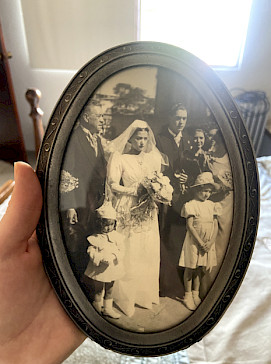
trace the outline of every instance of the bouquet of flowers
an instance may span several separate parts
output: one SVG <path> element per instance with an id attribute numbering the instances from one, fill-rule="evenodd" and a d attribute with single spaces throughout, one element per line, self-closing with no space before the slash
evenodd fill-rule
<path id="1" fill-rule="evenodd" d="M 173 187 L 171 186 L 169 178 L 161 173 L 155 172 L 150 176 L 145 178 L 142 182 L 139 188 L 140 194 L 138 204 L 131 208 L 130 214 L 130 218 L 134 225 L 141 225 L 145 221 L 147 221 L 153 217 L 153 213 L 157 208 L 157 203 L 161 203 L 167 205 L 171 205 L 172 196 L 173 192 Z"/>
<path id="2" fill-rule="evenodd" d="M 173 191 L 173 187 L 171 186 L 169 178 L 161 173 L 153 172 L 155 173 L 151 176 L 145 178 L 142 183 L 143 186 L 146 190 L 148 194 L 155 202 L 162 203 L 168 205 L 172 204 L 171 203 Z"/>

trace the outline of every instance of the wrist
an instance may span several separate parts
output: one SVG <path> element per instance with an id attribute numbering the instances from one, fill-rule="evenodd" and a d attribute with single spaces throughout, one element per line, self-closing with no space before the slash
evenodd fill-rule
<path id="1" fill-rule="evenodd" d="M 136 185 L 137 186 L 129 187 L 129 194 L 133 196 L 137 196 L 138 186 Z"/>
<path id="2" fill-rule="evenodd" d="M 17 364 L 31 364 L 35 363 L 44 364 L 60 364 L 67 358 L 82 344 L 86 337 L 76 326 L 64 311 L 59 302 L 58 307 L 58 313 L 54 310 L 50 310 L 51 302 L 57 299 L 52 291 L 44 303 L 44 309 L 35 317 L 34 315 L 32 323 L 22 332 L 5 343 L 0 345 L 0 356 L 4 363 Z M 51 311 L 51 316 L 48 311 Z"/>

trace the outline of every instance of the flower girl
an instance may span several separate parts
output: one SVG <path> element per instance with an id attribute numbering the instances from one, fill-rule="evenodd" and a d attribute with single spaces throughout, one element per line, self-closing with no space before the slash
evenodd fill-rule
<path id="1" fill-rule="evenodd" d="M 216 186 L 211 172 L 202 172 L 196 179 L 195 183 L 191 188 L 194 198 L 184 205 L 181 212 L 181 216 L 185 217 L 187 222 L 187 231 L 184 242 L 179 261 L 179 266 L 185 267 L 184 274 L 184 279 L 185 295 L 183 301 L 187 308 L 194 311 L 201 302 L 199 295 L 200 286 L 202 273 L 204 269 L 211 270 L 217 263 L 215 244 L 218 230 L 217 216 L 221 215 L 222 209 L 220 203 L 215 203 L 209 200 L 209 198 L 216 188 Z"/>
<path id="2" fill-rule="evenodd" d="M 113 298 L 112 293 L 115 280 L 116 280 L 122 277 L 124 273 L 123 260 L 123 235 L 115 230 L 116 220 L 116 212 L 111 203 L 106 201 L 101 207 L 96 210 L 97 214 L 97 227 L 98 233 L 88 236 L 87 239 L 90 245 L 87 250 L 90 258 L 88 265 L 85 271 L 85 275 L 92 279 L 94 283 L 95 291 L 93 306 L 98 312 L 106 316 L 116 319 L 120 318 L 120 314 L 113 309 Z"/>

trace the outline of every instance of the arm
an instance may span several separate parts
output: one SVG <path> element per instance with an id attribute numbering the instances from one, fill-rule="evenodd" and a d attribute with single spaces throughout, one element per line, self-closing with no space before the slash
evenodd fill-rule
<path id="1" fill-rule="evenodd" d="M 36 175 L 29 165 L 22 163 L 17 163 L 14 168 L 15 180 L 15 188 L 7 211 L 0 224 L 0 352 L 1 362 L 22 364 L 29 363 L 52 364 L 60 363 L 70 355 L 84 340 L 85 336 L 74 324 L 63 309 L 54 292 L 44 271 L 41 255 L 35 232 L 42 206 L 42 197 L 40 185 Z"/>
<path id="2" fill-rule="evenodd" d="M 115 259 L 116 259 L 115 250 L 110 247 L 105 248 L 104 243 L 104 242 L 98 239 L 102 239 L 102 237 L 94 236 L 89 236 L 87 240 L 90 244 L 90 245 L 87 250 L 88 255 L 89 253 L 90 259 L 94 265 L 98 266 L 102 263 L 104 263 L 108 265 L 112 264 Z"/>
<path id="3" fill-rule="evenodd" d="M 196 241 L 200 250 L 204 252 L 206 252 L 206 245 L 205 243 L 200 237 L 193 225 L 193 221 L 194 217 L 193 216 L 189 216 L 187 219 L 187 228 L 190 232 L 193 237 Z"/>
<path id="4" fill-rule="evenodd" d="M 118 246 L 115 246 L 112 250 L 111 255 L 112 253 L 112 263 L 115 265 L 120 263 L 123 258 L 123 255 L 121 251 Z"/>
<path id="5" fill-rule="evenodd" d="M 216 217 L 214 217 L 214 226 L 213 233 L 209 241 L 206 242 L 206 247 L 207 251 L 209 251 L 215 242 L 217 237 L 218 231 L 218 222 Z"/>
<path id="6" fill-rule="evenodd" d="M 107 251 L 106 249 L 100 249 L 96 247 L 90 246 L 88 249 L 88 251 L 90 258 L 92 261 L 94 265 L 98 266 L 102 263 L 109 265 L 111 265 L 117 257 L 116 258 L 116 254 L 114 254 L 114 252 Z"/>
<path id="7" fill-rule="evenodd" d="M 66 216 L 67 220 L 70 224 L 75 224 L 78 222 L 77 217 L 77 208 L 82 206 L 82 199 L 84 195 L 82 191 L 85 191 L 86 187 L 83 185 L 85 184 L 82 177 L 86 178 L 87 173 L 86 172 L 82 174 L 82 163 L 85 163 L 85 168 L 88 169 L 90 168 L 86 162 L 85 155 L 85 151 L 82 146 L 83 146 L 85 141 L 83 138 L 85 138 L 83 131 L 81 129 L 79 124 L 77 124 L 69 142 L 69 145 L 65 154 L 64 162 L 62 167 L 60 179 L 60 184 L 59 188 L 61 196 L 60 201 L 60 210 L 66 212 Z M 79 195 L 81 197 L 78 199 Z"/>
<path id="8" fill-rule="evenodd" d="M 98 247 L 91 245 L 90 245 L 87 250 L 87 254 L 88 253 L 90 258 L 94 265 L 99 266 L 101 262 L 103 257 L 102 255 L 102 251 L 100 251 Z"/>
<path id="9" fill-rule="evenodd" d="M 122 171 L 121 155 L 118 153 L 113 153 L 109 161 L 107 171 L 107 182 L 112 192 L 119 194 L 123 194 L 135 196 L 137 195 L 138 184 L 135 185 L 131 187 L 127 187 L 120 185 L 120 181 L 122 176 L 123 170 Z"/>
<path id="10" fill-rule="evenodd" d="M 115 182 L 116 183 L 111 183 L 111 188 L 112 192 L 116 193 L 129 195 L 136 196 L 137 196 L 138 185 L 136 185 L 132 187 L 125 187 L 121 185 L 120 184 Z"/>

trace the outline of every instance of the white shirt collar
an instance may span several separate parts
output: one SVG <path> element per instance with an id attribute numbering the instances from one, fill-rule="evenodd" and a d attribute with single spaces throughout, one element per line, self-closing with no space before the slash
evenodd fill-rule
<path id="1" fill-rule="evenodd" d="M 180 142 L 180 141 L 183 135 L 182 136 L 182 131 L 181 131 L 177 134 L 175 134 L 169 127 L 168 129 L 169 133 L 173 136 L 176 143 L 179 148 Z"/>

